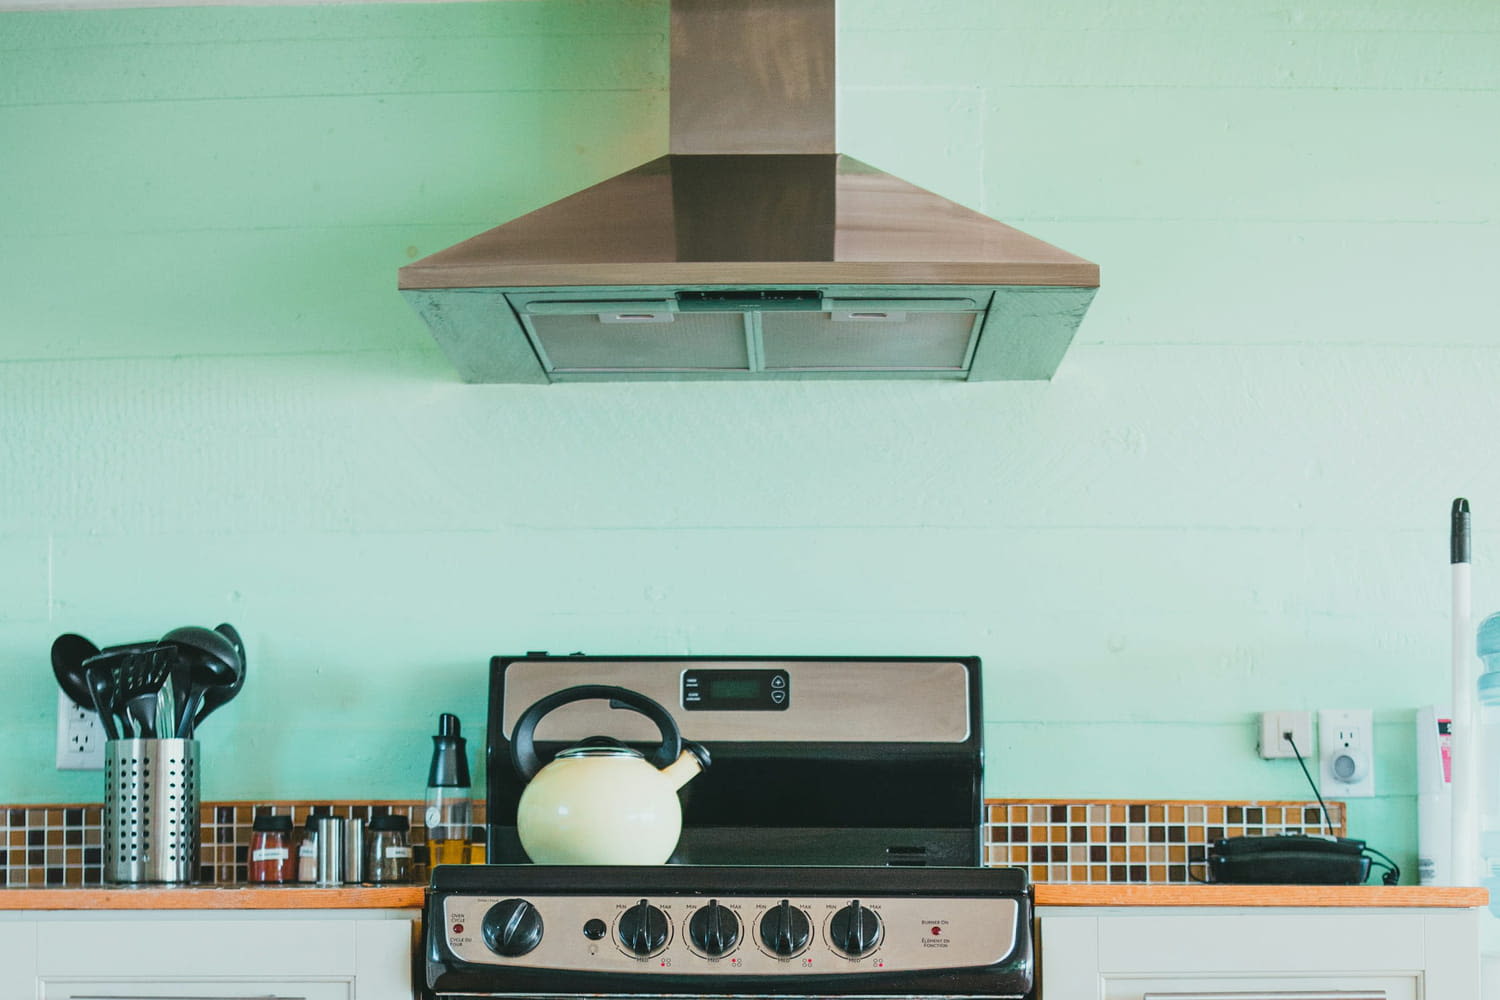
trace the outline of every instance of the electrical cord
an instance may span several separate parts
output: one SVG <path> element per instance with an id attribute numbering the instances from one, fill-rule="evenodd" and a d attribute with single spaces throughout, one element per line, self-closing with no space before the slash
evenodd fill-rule
<path id="1" fill-rule="evenodd" d="M 1283 737 L 1292 747 L 1294 754 L 1306 777 L 1319 803 L 1325 826 L 1329 836 L 1334 836 L 1328 809 L 1315 782 L 1312 778 L 1302 755 L 1290 733 L 1283 733 Z"/>

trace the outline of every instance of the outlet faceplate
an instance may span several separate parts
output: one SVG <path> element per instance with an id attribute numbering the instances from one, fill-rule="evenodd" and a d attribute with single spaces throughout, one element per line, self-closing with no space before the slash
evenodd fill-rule
<path id="1" fill-rule="evenodd" d="M 1373 723 L 1371 710 L 1319 710 L 1320 786 L 1325 796 L 1332 798 L 1369 797 L 1375 795 L 1375 765 L 1373 747 Z"/>
<path id="2" fill-rule="evenodd" d="M 64 692 L 58 691 L 58 702 L 56 765 L 57 769 L 84 770 L 103 770 L 105 735 L 95 712 L 77 705 Z"/>
<path id="3" fill-rule="evenodd" d="M 1299 750 L 1304 759 L 1310 759 L 1313 751 L 1311 711 L 1290 711 L 1270 712 L 1261 712 L 1258 752 L 1263 759 L 1295 758 Z M 1285 734 L 1290 734 L 1295 744 L 1295 752 L 1292 743 L 1286 740 Z"/>

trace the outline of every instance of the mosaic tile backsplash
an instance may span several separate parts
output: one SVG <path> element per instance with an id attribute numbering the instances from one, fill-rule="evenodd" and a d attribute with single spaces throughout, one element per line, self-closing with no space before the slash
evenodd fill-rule
<path id="1" fill-rule="evenodd" d="M 986 804 L 983 837 L 986 864 L 1025 867 L 1035 883 L 1182 883 L 1203 879 L 1207 844 L 1225 836 L 1328 832 L 1317 802 L 1069 800 L 989 800 Z M 6 886 L 82 886 L 102 884 L 102 804 L 0 806 L 0 873 Z M 247 881 L 247 857 L 253 819 L 262 814 L 290 815 L 298 831 L 309 814 L 330 814 L 367 819 L 382 813 L 398 813 L 410 819 L 418 882 L 426 880 L 422 801 L 326 802 L 207 802 L 200 807 L 201 845 L 198 882 L 206 884 L 239 884 Z M 1345 804 L 1329 801 L 1329 821 L 1335 834 L 1345 835 Z M 483 803 L 475 803 L 475 824 L 485 823 Z"/>
<path id="2" fill-rule="evenodd" d="M 1346 834 L 1345 806 L 1342 802 L 1328 801 L 1328 824 L 1318 802 L 1186 801 L 990 800 L 986 803 L 983 839 L 986 865 L 1012 865 L 1027 868 L 1034 883 L 1183 883 L 1206 880 L 1205 864 L 1208 845 L 1222 837 L 1314 833 Z"/>

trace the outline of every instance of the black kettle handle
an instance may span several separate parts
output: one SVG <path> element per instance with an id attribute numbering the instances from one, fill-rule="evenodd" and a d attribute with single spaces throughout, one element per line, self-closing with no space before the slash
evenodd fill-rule
<path id="1" fill-rule="evenodd" d="M 658 702 L 638 692 L 616 686 L 602 685 L 580 685 L 560 690 L 542 698 L 525 710 L 517 721 L 510 743 L 511 759 L 519 775 L 528 781 L 541 769 L 542 763 L 535 749 L 534 731 L 541 718 L 560 706 L 579 701 L 601 699 L 610 701 L 645 716 L 657 725 L 662 737 L 662 745 L 646 758 L 655 768 L 664 768 L 678 759 L 682 751 L 681 733 L 671 714 Z"/>

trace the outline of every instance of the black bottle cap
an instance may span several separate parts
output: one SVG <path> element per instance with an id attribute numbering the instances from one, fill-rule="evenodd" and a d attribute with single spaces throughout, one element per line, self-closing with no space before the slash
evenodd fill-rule
<path id="1" fill-rule="evenodd" d="M 469 787 L 471 783 L 467 763 L 466 742 L 460 735 L 460 723 L 457 716 L 444 712 L 440 717 L 439 732 L 433 736 L 434 750 L 428 777 L 428 787 Z"/>
<path id="2" fill-rule="evenodd" d="M 394 814 L 384 814 L 371 817 L 368 828 L 373 831 L 404 831 L 409 830 L 409 822 L 407 817 Z"/>
<path id="3" fill-rule="evenodd" d="M 255 817 L 252 826 L 252 830 L 264 832 L 284 832 L 289 833 L 292 829 L 292 821 L 290 815 L 263 815 Z"/>

